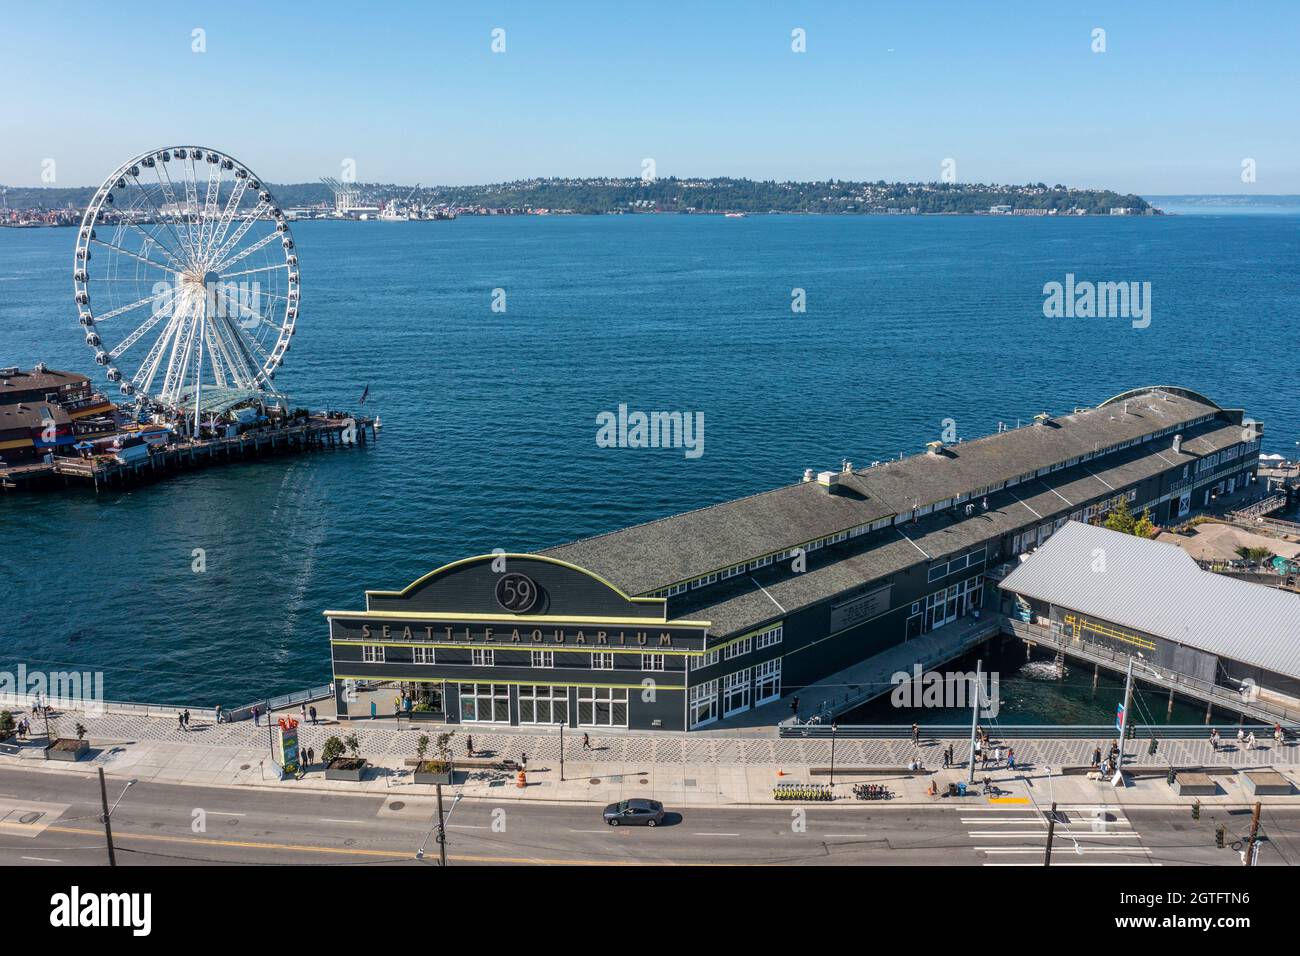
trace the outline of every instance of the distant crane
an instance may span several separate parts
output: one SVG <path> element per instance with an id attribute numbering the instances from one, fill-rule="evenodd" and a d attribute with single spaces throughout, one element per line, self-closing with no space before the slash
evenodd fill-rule
<path id="1" fill-rule="evenodd" d="M 360 205 L 360 190 L 353 184 L 344 184 L 332 177 L 322 177 L 321 181 L 331 189 L 334 195 L 336 214 L 347 215 L 352 210 Z"/>

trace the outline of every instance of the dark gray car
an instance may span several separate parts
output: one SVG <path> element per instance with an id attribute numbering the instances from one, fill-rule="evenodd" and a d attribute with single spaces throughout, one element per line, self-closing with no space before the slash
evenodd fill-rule
<path id="1" fill-rule="evenodd" d="M 603 812 L 603 820 L 611 826 L 628 825 L 642 825 L 655 828 L 663 819 L 665 814 L 663 805 L 657 801 L 645 799 L 631 799 L 608 805 Z"/>

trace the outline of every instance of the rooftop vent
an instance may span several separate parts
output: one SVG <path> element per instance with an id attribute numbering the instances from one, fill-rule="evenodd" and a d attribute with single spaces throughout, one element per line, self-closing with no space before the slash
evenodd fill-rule
<path id="1" fill-rule="evenodd" d="M 1175 434 L 1173 439 L 1172 448 L 1173 453 L 1178 454 L 1181 452 L 1182 437 L 1181 434 Z"/>
<path id="2" fill-rule="evenodd" d="M 17 376 L 20 372 L 19 367 L 6 367 L 0 370 L 0 377 L 7 378 Z"/>
<path id="3" fill-rule="evenodd" d="M 802 480 L 805 482 L 810 482 L 814 479 L 815 475 L 814 469 L 810 468 L 806 468 L 804 471 Z"/>
<path id="4" fill-rule="evenodd" d="M 939 441 L 926 442 L 927 454 L 936 456 L 940 454 L 944 446 L 943 442 Z"/>
<path id="5" fill-rule="evenodd" d="M 832 471 L 824 471 L 817 474 L 817 480 L 818 484 L 827 489 L 828 493 L 836 493 L 838 486 L 840 474 Z"/>
<path id="6" fill-rule="evenodd" d="M 845 459 L 842 462 L 841 474 L 850 474 L 853 470 L 853 464 L 851 460 Z"/>
<path id="7" fill-rule="evenodd" d="M 1050 415 L 1044 411 L 1034 416 L 1034 422 L 1038 425 L 1046 425 L 1051 423 L 1052 419 Z"/>

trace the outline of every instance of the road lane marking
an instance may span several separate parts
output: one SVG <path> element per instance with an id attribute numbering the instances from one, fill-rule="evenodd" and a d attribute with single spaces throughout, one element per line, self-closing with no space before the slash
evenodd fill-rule
<path id="1" fill-rule="evenodd" d="M 359 848 L 332 847 L 264 842 L 227 840 L 154 834 L 141 834 L 115 831 L 114 839 L 117 843 L 133 840 L 215 847 L 274 850 L 333 855 L 357 856 L 388 859 L 396 862 L 414 859 L 414 853 L 398 854 L 388 851 Z M 714 866 L 711 862 L 697 863 L 682 863 L 658 860 L 651 862 L 618 859 L 608 860 L 573 859 L 530 857 L 502 857 L 454 854 L 447 854 L 450 861 L 477 863 L 606 866 Z M 103 838 L 103 830 L 50 825 L 47 831 Z"/>
<path id="2" fill-rule="evenodd" d="M 62 860 L 51 858 L 46 858 L 31 856 L 22 856 L 21 859 L 26 860 L 43 862 L 62 863 Z"/>
<path id="3" fill-rule="evenodd" d="M 988 797 L 989 802 L 995 804 L 1027 804 L 1030 802 L 1028 797 Z"/>
<path id="4" fill-rule="evenodd" d="M 324 822 L 350 824 L 364 824 L 370 821 L 345 819 L 329 818 L 319 818 L 319 822 Z"/>
<path id="5" fill-rule="evenodd" d="M 1135 833 L 1106 833 L 1087 831 L 1076 833 L 1058 830 L 1056 835 L 1056 839 L 1138 839 L 1139 835 Z M 968 831 L 968 835 L 972 837 L 997 838 L 1045 837 L 1046 833 L 1043 829 L 1032 831 Z"/>
<path id="6" fill-rule="evenodd" d="M 740 835 L 739 833 L 727 833 L 705 832 L 698 832 L 691 834 L 696 836 L 711 837 L 736 837 Z"/>
<path id="7" fill-rule="evenodd" d="M 1079 847 L 1084 854 L 1150 854 L 1153 850 L 1143 847 Z M 977 851 L 1007 855 L 1032 853 L 1041 855 L 1045 849 L 1045 844 L 1033 847 L 973 847 Z M 1054 845 L 1054 852 L 1063 853 L 1070 853 L 1075 851 L 1067 845 Z"/>
<path id="8" fill-rule="evenodd" d="M 447 828 L 472 829 L 490 829 L 490 827 L 486 825 L 477 825 L 455 824 L 447 824 Z"/>

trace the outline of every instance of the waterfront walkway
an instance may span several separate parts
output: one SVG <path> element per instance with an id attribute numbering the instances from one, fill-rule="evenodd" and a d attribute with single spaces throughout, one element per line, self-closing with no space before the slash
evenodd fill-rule
<path id="1" fill-rule="evenodd" d="M 829 777 L 811 771 L 830 765 L 830 739 L 589 733 L 593 750 L 582 749 L 582 732 L 564 733 L 564 777 L 561 781 L 559 732 L 515 733 L 461 727 L 452 738 L 453 757 L 463 757 L 468 735 L 478 755 L 520 761 L 527 754 L 528 786 L 518 789 L 513 773 L 477 769 L 458 774 L 452 792 L 478 799 L 603 803 L 635 796 L 651 797 L 676 806 L 772 806 L 772 788 L 779 783 L 825 783 Z M 52 719 L 52 734 L 72 737 L 76 722 L 85 725 L 92 749 L 88 758 L 75 763 L 44 761 L 39 745 L 25 746 L 18 755 L 0 757 L 0 764 L 23 769 L 92 774 L 101 766 L 112 776 L 150 781 L 211 786 L 289 788 L 338 793 L 402 792 L 416 797 L 434 792 L 431 786 L 414 784 L 408 764 L 421 732 L 433 737 L 437 728 L 400 729 L 391 721 L 304 725 L 300 738 L 319 755 L 328 736 L 357 734 L 361 754 L 373 765 L 362 783 L 325 780 L 319 760 L 304 779 L 280 781 L 271 757 L 269 728 L 246 721 L 221 725 L 195 719 L 189 731 L 181 730 L 174 719 L 146 715 L 64 713 Z M 1145 739 L 1130 742 L 1128 764 L 1152 770 L 1123 791 L 1080 774 L 1061 776 L 1062 768 L 1087 766 L 1095 741 L 1074 739 L 1024 739 L 1012 741 L 1020 767 L 977 769 L 976 780 L 989 776 L 1012 801 L 1057 798 L 1083 802 L 1103 800 L 1140 805 L 1191 803 L 1168 787 L 1161 772 L 1169 765 L 1214 768 L 1219 794 L 1202 802 L 1240 805 L 1256 799 L 1245 791 L 1243 769 L 1271 768 L 1300 785 L 1300 743 L 1264 740 L 1250 753 L 1230 742 L 1213 754 L 1207 740 L 1162 740 L 1158 757 L 1147 757 Z M 951 744 L 960 763 L 967 753 L 967 740 L 929 738 L 923 731 L 919 748 L 906 739 L 839 739 L 835 745 L 837 799 L 852 800 L 851 784 L 866 781 L 885 783 L 902 802 L 932 803 L 940 799 L 925 794 L 932 778 L 940 788 L 968 777 L 964 769 L 911 774 L 902 769 L 917 757 L 929 769 L 940 768 L 942 749 Z M 1300 805 L 1300 794 L 1265 798 L 1265 802 Z"/>

